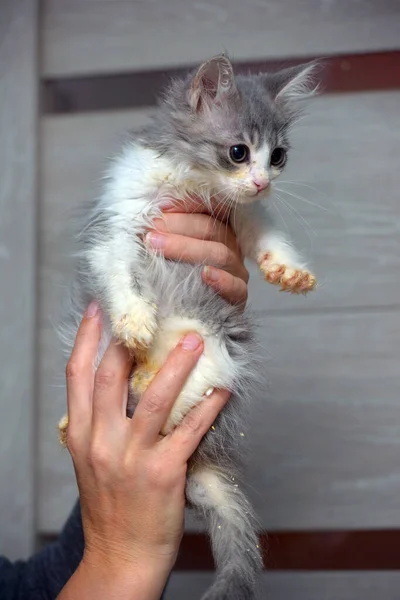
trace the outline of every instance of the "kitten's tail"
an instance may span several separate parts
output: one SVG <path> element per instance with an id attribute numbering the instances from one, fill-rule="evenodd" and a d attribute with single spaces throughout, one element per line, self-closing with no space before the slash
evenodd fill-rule
<path id="1" fill-rule="evenodd" d="M 256 598 L 255 591 L 257 574 L 262 570 L 262 564 L 261 552 L 256 531 L 254 515 L 248 501 L 232 476 L 226 475 L 217 467 L 209 466 L 197 466 L 188 478 L 187 489 L 188 500 L 203 513 L 208 526 L 217 572 L 215 582 L 201 600 L 251 600 Z"/>

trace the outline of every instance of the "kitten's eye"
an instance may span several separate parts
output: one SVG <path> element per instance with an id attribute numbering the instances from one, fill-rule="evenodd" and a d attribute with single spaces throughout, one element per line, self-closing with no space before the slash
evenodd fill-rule
<path id="1" fill-rule="evenodd" d="M 271 166 L 278 168 L 279 168 L 283 167 L 286 162 L 287 158 L 287 153 L 285 149 L 283 148 L 278 147 L 273 150 L 273 151 L 271 155 L 270 162 Z"/>
<path id="2" fill-rule="evenodd" d="M 231 160 L 234 162 L 239 163 L 243 162 L 248 158 L 249 154 L 249 149 L 246 145 L 242 144 L 241 144 L 230 147 L 230 152 L 229 152 Z"/>

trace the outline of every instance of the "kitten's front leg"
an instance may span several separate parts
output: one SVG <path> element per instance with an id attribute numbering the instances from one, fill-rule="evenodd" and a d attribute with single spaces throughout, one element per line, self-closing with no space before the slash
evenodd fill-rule
<path id="1" fill-rule="evenodd" d="M 277 231 L 268 236 L 267 243 L 263 243 L 264 249 L 259 251 L 257 259 L 260 269 L 267 281 L 272 284 L 280 286 L 280 291 L 285 291 L 298 294 L 307 292 L 315 288 L 316 284 L 316 279 L 314 275 L 308 271 L 305 265 L 301 260 L 288 242 Z"/>
<path id="2" fill-rule="evenodd" d="M 147 281 L 145 268 L 143 264 L 141 242 L 133 225 L 131 231 L 117 229 L 114 225 L 106 241 L 100 241 L 90 247 L 86 252 L 86 256 L 94 281 L 96 296 L 108 312 L 114 336 L 130 349 L 137 352 L 145 349 L 150 345 L 157 327 L 157 307 L 155 303 L 154 296 Z"/>
<path id="3" fill-rule="evenodd" d="M 281 290 L 297 294 L 301 293 L 305 294 L 316 287 L 316 278 L 308 269 L 292 245 L 276 227 L 266 208 L 259 203 L 248 206 L 240 206 L 235 213 L 235 227 L 241 249 L 245 256 L 254 260 L 258 265 L 266 280 L 273 285 L 279 285 Z"/>

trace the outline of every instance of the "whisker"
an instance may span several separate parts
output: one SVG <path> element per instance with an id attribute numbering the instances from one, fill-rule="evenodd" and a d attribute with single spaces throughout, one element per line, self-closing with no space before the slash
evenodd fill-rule
<path id="1" fill-rule="evenodd" d="M 310 231 L 314 236 L 318 235 L 316 233 L 306 219 L 292 206 L 282 198 L 278 196 L 278 198 L 284 208 L 289 212 L 304 229 L 310 242 L 311 250 L 312 252 L 314 245 L 313 240 L 310 234 Z"/>
<path id="2" fill-rule="evenodd" d="M 336 212 L 318 204 L 304 198 L 287 190 L 282 189 L 275 186 L 275 190 L 276 190 L 282 193 L 287 194 L 292 197 L 314 207 L 318 208 L 323 211 L 327 212 L 331 214 L 337 214 Z"/>

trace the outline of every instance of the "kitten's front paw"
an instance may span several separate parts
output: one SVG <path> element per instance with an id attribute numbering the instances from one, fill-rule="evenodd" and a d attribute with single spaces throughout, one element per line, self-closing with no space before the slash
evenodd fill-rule
<path id="1" fill-rule="evenodd" d="M 130 309 L 121 315 L 111 315 L 113 333 L 115 337 L 131 350 L 138 352 L 142 351 L 151 345 L 155 333 L 157 329 L 157 305 L 141 300 L 134 302 Z"/>
<path id="2" fill-rule="evenodd" d="M 305 294 L 316 287 L 316 280 L 315 276 L 306 270 L 299 269 L 277 262 L 272 255 L 267 254 L 260 262 L 260 268 L 265 277 L 268 282 L 274 285 L 280 285 L 281 287 L 280 291 L 285 291 L 297 294 Z"/>

